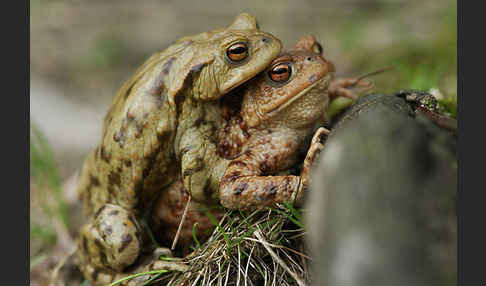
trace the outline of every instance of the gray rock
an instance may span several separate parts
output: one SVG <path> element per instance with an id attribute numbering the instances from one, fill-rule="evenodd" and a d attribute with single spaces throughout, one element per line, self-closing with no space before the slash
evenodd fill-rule
<path id="1" fill-rule="evenodd" d="M 307 222 L 311 249 L 314 259 L 313 269 L 314 285 L 348 286 L 385 285 L 456 285 L 456 207 L 457 164 L 454 137 L 419 114 L 415 115 L 414 111 L 403 98 L 376 94 L 365 97 L 347 111 L 332 131 L 319 158 L 309 199 Z"/>

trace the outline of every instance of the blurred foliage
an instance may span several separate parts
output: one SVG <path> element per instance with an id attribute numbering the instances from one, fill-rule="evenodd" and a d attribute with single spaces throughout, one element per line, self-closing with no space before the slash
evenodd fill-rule
<path id="1" fill-rule="evenodd" d="M 370 67 L 382 68 L 390 66 L 394 69 L 367 79 L 375 83 L 376 88 L 371 92 L 393 93 L 402 89 L 414 89 L 428 91 L 436 87 L 444 97 L 439 99 L 441 110 L 456 118 L 457 102 L 457 23 L 456 13 L 457 9 L 454 5 L 443 5 L 438 12 L 437 18 L 441 20 L 442 28 L 429 38 L 423 39 L 410 39 L 406 37 L 400 38 L 381 50 L 375 55 L 368 55 L 362 51 L 362 43 L 366 41 L 367 34 L 366 32 L 369 20 L 374 18 L 369 13 L 365 13 L 343 25 L 341 34 L 345 53 L 352 57 L 353 69 L 370 72 Z M 400 33 L 407 28 L 400 25 L 400 21 L 394 21 L 393 17 L 399 17 L 395 6 L 389 5 L 387 9 L 386 4 L 381 10 L 370 13 L 378 13 L 380 18 L 393 24 L 393 33 Z M 328 109 L 331 117 L 344 108 L 350 105 L 351 101 L 347 99 L 336 99 Z"/>
<path id="2" fill-rule="evenodd" d="M 109 70 L 124 60 L 130 52 L 126 44 L 120 36 L 120 35 L 115 32 L 105 32 L 100 34 L 95 38 L 94 43 L 86 52 L 83 56 L 78 59 L 79 61 L 78 65 L 82 68 L 84 72 L 92 72 L 98 70 Z"/>
<path id="3" fill-rule="evenodd" d="M 457 98 L 455 97 L 448 97 L 450 98 L 446 98 L 439 100 L 439 107 L 440 107 L 442 112 L 450 114 L 451 117 L 456 118 L 457 118 Z"/>
<path id="4" fill-rule="evenodd" d="M 35 187 L 36 193 L 36 197 L 43 213 L 48 217 L 58 219 L 67 227 L 69 224 L 68 210 L 61 191 L 61 179 L 58 173 L 52 151 L 49 146 L 45 138 L 35 124 L 31 124 L 30 131 L 30 169 L 31 189 Z M 30 235 L 31 243 L 37 242 L 41 249 L 50 247 L 56 243 L 57 235 L 55 228 L 51 222 L 43 223 L 37 218 L 33 220 L 31 217 L 30 224 Z M 31 256 L 31 264 L 35 262 L 40 257 L 39 256 Z"/>

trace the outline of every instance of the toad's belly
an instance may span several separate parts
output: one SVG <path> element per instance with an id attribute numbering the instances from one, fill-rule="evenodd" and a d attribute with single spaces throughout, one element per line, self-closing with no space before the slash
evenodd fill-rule
<path id="1" fill-rule="evenodd" d="M 185 208 L 189 197 L 188 193 L 184 187 L 182 180 L 178 179 L 163 191 L 155 205 L 152 214 L 152 229 L 157 238 L 163 245 L 170 246 L 175 237 Z M 215 226 L 207 215 L 208 211 L 218 222 L 224 214 L 224 209 L 191 200 L 178 240 L 177 248 L 186 252 L 193 241 L 194 226 L 197 222 L 196 233 L 197 239 L 202 243 L 209 237 Z"/>

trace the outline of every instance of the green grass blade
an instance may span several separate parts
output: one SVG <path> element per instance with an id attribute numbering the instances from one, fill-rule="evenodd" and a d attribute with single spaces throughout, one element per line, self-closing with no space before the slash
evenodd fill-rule
<path id="1" fill-rule="evenodd" d="M 127 276 L 109 284 L 106 286 L 113 286 L 125 281 L 142 276 L 150 275 L 155 274 L 162 274 L 167 273 L 170 271 L 168 270 L 153 270 L 155 271 L 151 271 L 139 273 Z"/>

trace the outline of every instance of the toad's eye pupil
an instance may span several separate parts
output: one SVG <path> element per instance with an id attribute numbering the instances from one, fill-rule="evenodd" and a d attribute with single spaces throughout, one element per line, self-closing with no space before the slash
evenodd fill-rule
<path id="1" fill-rule="evenodd" d="M 244 47 L 238 46 L 240 47 L 236 47 L 231 50 L 231 53 L 236 54 L 240 54 L 246 52 L 246 48 Z"/>
<path id="2" fill-rule="evenodd" d="M 279 64 L 271 69 L 268 73 L 271 80 L 275 82 L 283 82 L 287 81 L 290 77 L 291 73 L 291 69 L 289 65 L 287 64 Z"/>
<path id="3" fill-rule="evenodd" d="M 243 60 L 247 58 L 248 54 L 248 48 L 247 43 L 241 42 L 239 42 L 232 45 L 228 48 L 226 53 L 228 58 L 232 61 L 234 62 L 238 62 Z"/>
<path id="4" fill-rule="evenodd" d="M 274 74 L 283 74 L 288 72 L 288 68 L 286 67 L 278 67 L 271 72 Z"/>

